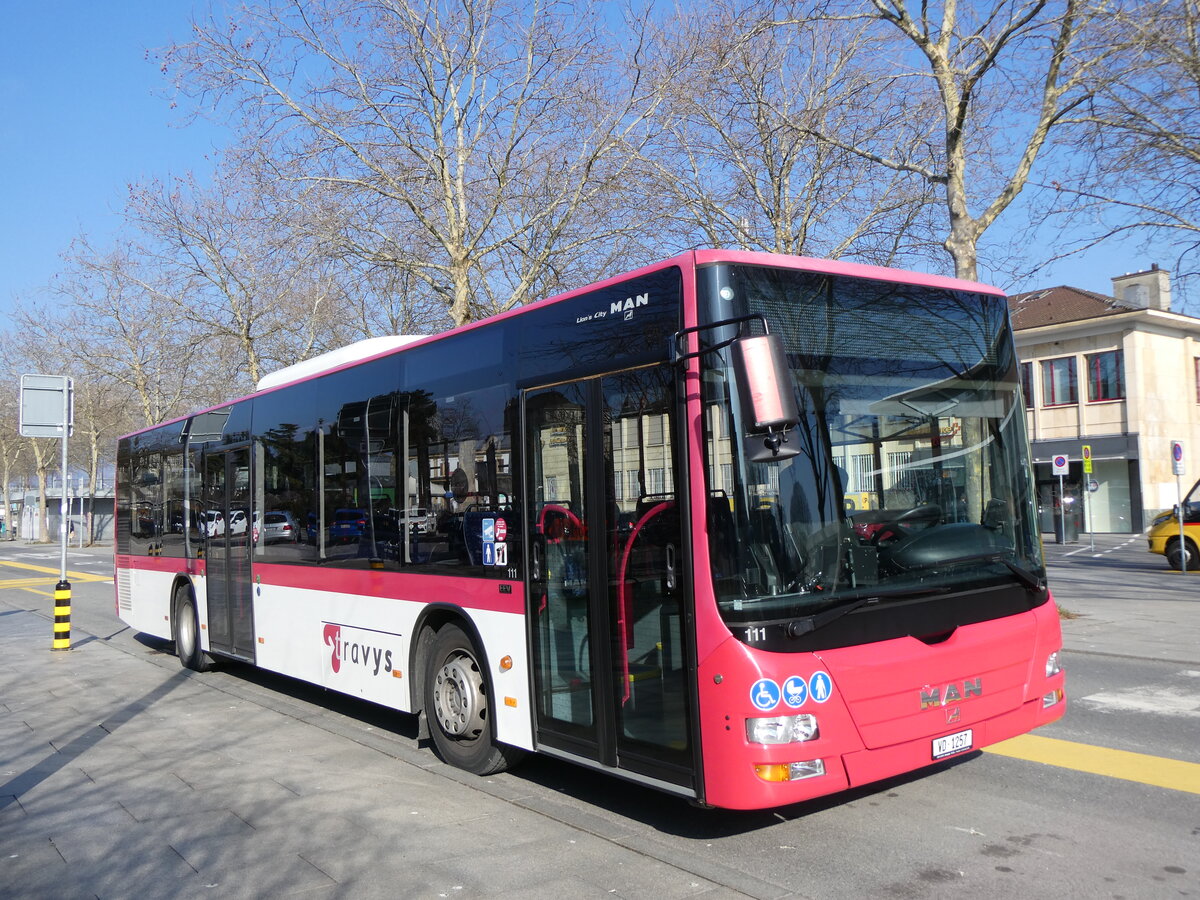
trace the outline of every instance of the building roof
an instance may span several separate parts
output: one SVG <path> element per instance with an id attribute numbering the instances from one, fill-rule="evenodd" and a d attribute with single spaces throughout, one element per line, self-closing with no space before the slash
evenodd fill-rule
<path id="1" fill-rule="evenodd" d="M 1007 298 L 1015 331 L 1019 330 L 1115 315 L 1134 311 L 1141 308 L 1102 294 L 1068 286 L 1060 286 L 1051 288 L 1016 294 Z"/>

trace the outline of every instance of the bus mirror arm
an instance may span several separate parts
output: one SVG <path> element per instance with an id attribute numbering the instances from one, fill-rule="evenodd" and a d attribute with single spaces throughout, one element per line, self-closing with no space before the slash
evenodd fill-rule
<path id="1" fill-rule="evenodd" d="M 671 362 L 678 363 L 726 348 L 742 337 L 743 325 L 749 322 L 756 321 L 761 324 L 764 334 L 770 332 L 765 317 L 760 314 L 751 314 L 722 320 L 703 325 L 688 327 L 674 333 L 671 342 Z M 685 338 L 691 334 L 698 334 L 703 331 L 712 331 L 734 325 L 739 326 L 734 337 L 718 341 L 695 352 L 687 352 Z"/>

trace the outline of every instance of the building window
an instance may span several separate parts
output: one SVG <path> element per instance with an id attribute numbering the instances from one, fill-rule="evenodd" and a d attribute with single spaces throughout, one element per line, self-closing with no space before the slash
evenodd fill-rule
<path id="1" fill-rule="evenodd" d="M 1123 351 L 1109 351 L 1086 357 L 1088 369 L 1089 400 L 1093 402 L 1124 399 L 1123 362 Z"/>
<path id="2" fill-rule="evenodd" d="M 1023 395 L 1026 408 L 1030 408 L 1034 407 L 1033 383 L 1033 362 L 1022 362 L 1019 370 L 1020 384 Z"/>
<path id="3" fill-rule="evenodd" d="M 648 489 L 647 493 L 650 495 L 661 495 L 666 493 L 665 472 L 663 468 L 651 468 L 647 470 L 648 482 Z"/>
<path id="4" fill-rule="evenodd" d="M 1042 396 L 1043 406 L 1067 405 L 1077 403 L 1076 361 L 1074 357 L 1064 357 L 1056 359 L 1046 360 L 1041 362 Z"/>

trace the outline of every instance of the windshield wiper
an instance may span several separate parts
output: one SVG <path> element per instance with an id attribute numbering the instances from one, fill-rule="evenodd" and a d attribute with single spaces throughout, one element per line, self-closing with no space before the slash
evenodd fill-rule
<path id="1" fill-rule="evenodd" d="M 923 596 L 950 592 L 950 587 L 923 587 L 918 589 L 903 589 L 879 591 L 850 600 L 819 613 L 790 621 L 787 626 L 787 634 L 794 638 L 816 631 L 865 605 L 878 603 L 882 600 L 903 597 Z"/>
<path id="2" fill-rule="evenodd" d="M 1040 594 L 1047 589 L 1046 581 L 1030 570 L 1018 565 L 1006 556 L 998 555 L 994 560 L 1003 564 L 1032 592 Z"/>
<path id="3" fill-rule="evenodd" d="M 1032 571 L 1017 564 L 1003 552 L 990 551 L 939 561 L 939 565 L 953 565 L 971 562 L 983 562 L 1003 564 L 1030 592 L 1041 593 L 1045 591 L 1047 587 L 1045 580 Z"/>

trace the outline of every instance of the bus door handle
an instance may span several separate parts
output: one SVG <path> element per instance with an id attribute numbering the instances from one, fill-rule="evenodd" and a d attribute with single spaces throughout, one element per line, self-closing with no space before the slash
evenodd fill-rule
<path id="1" fill-rule="evenodd" d="M 676 549 L 674 543 L 668 543 L 665 548 L 666 564 L 666 588 L 669 592 L 675 590 L 676 584 Z"/>
<path id="2" fill-rule="evenodd" d="M 530 576 L 532 581 L 541 581 L 541 554 L 539 545 L 536 541 L 532 543 L 531 552 L 531 569 Z"/>

